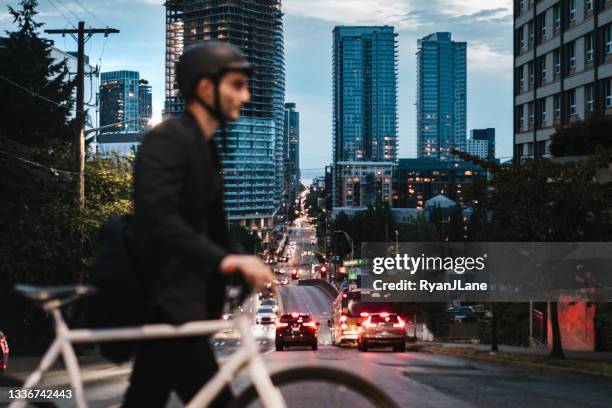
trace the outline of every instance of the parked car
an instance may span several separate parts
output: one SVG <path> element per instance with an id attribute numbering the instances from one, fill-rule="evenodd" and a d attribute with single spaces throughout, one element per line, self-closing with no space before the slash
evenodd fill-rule
<path id="1" fill-rule="evenodd" d="M 0 330 L 0 371 L 1 371 L 5 370 L 8 366 L 9 354 L 9 348 L 7 339 L 6 335 L 2 332 Z"/>
<path id="2" fill-rule="evenodd" d="M 283 351 L 286 347 L 293 346 L 310 346 L 312 350 L 317 350 L 318 346 L 318 330 L 319 322 L 315 321 L 312 315 L 300 313 L 283 314 L 276 326 L 276 332 L 275 341 L 276 351 Z"/>
<path id="3" fill-rule="evenodd" d="M 476 310 L 471 306 L 467 306 L 460 305 L 456 306 L 448 307 L 448 312 L 452 321 L 472 321 L 476 320 Z"/>

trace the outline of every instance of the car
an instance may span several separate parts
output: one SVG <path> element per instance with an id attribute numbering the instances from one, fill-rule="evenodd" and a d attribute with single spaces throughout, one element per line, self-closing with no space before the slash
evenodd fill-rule
<path id="1" fill-rule="evenodd" d="M 476 320 L 476 312 L 473 306 L 467 306 L 459 305 L 457 306 L 453 306 L 448 308 L 447 312 L 449 313 L 451 320 L 457 322 L 468 321 L 472 321 Z"/>
<path id="2" fill-rule="evenodd" d="M 312 315 L 294 312 L 290 314 L 283 314 L 276 325 L 275 336 L 275 343 L 276 351 L 281 351 L 290 346 L 310 346 L 312 350 L 317 350 L 318 346 L 318 330 L 319 322 L 316 322 Z"/>
<path id="3" fill-rule="evenodd" d="M 358 351 L 367 351 L 369 347 L 381 346 L 380 347 L 392 346 L 394 352 L 406 352 L 406 343 L 405 322 L 396 313 L 382 313 L 370 314 L 364 322 L 359 325 L 359 336 L 357 342 Z"/>
<path id="4" fill-rule="evenodd" d="M 278 311 L 278 306 L 277 301 L 273 298 L 268 298 L 264 300 L 261 303 L 260 307 L 271 307 L 276 314 Z"/>
<path id="5" fill-rule="evenodd" d="M 0 330 L 0 372 L 4 371 L 8 366 L 9 352 L 9 348 L 7 339 L 6 335 L 2 332 Z"/>
<path id="6" fill-rule="evenodd" d="M 256 323 L 264 325 L 267 324 L 274 324 L 277 316 L 272 307 L 266 306 L 261 306 L 256 312 Z"/>

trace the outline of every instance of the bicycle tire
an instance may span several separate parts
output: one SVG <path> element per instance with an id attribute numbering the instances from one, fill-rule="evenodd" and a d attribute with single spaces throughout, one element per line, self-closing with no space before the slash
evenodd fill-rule
<path id="1" fill-rule="evenodd" d="M 381 389 L 363 378 L 346 371 L 329 367 L 295 367 L 277 372 L 270 377 L 275 386 L 280 386 L 303 381 L 323 381 L 329 384 L 335 384 L 344 386 L 373 404 L 373 406 L 383 408 L 398 408 L 399 406 Z M 252 384 L 235 398 L 230 405 L 231 408 L 243 408 L 256 401 L 260 397 Z"/>
<path id="2" fill-rule="evenodd" d="M 0 387 L 19 388 L 23 387 L 23 381 L 20 379 L 11 376 L 5 373 L 0 376 Z M 58 406 L 51 402 L 32 402 L 28 401 L 26 405 L 43 408 L 57 408 Z"/>

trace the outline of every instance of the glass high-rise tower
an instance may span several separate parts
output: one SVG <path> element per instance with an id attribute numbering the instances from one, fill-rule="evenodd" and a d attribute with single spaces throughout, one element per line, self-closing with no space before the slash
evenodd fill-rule
<path id="1" fill-rule="evenodd" d="M 418 40 L 417 63 L 417 154 L 418 158 L 431 158 L 441 160 L 453 160 L 455 156 L 450 153 L 453 147 L 464 152 L 466 148 L 466 88 L 467 66 L 466 55 L 467 43 L 451 41 L 451 33 L 445 32 L 437 32 Z"/>
<path id="2" fill-rule="evenodd" d="M 339 26 L 334 28 L 333 57 L 333 105 L 334 161 L 366 160 L 371 161 L 395 161 L 397 157 L 397 52 L 394 28 L 389 26 Z"/>
<path id="3" fill-rule="evenodd" d="M 131 132 L 144 131 L 152 115 L 151 106 L 151 87 L 146 80 L 140 79 L 139 72 L 122 70 L 101 73 L 101 80 L 99 91 L 100 114 L 99 119 L 100 126 L 106 126 L 117 123 L 121 123 L 116 126 L 102 129 L 100 133 Z"/>
<path id="4" fill-rule="evenodd" d="M 287 198 L 290 202 L 296 198 L 299 190 L 300 179 L 299 156 L 300 130 L 299 117 L 299 113 L 296 109 L 296 103 L 285 103 L 285 137 L 283 142 L 285 151 L 284 155 L 287 159 L 286 180 Z"/>
<path id="5" fill-rule="evenodd" d="M 253 226 L 262 226 L 271 220 L 282 201 L 284 173 L 283 153 L 285 76 L 284 71 L 284 43 L 281 4 L 281 0 L 175 0 L 165 2 L 167 23 L 166 50 L 166 113 L 171 114 L 183 109 L 178 103 L 174 75 L 175 64 L 184 47 L 205 40 L 215 40 L 229 43 L 237 47 L 254 66 L 254 73 L 249 82 L 252 101 L 244 106 L 239 122 L 228 125 L 228 150 L 222 153 L 222 162 L 225 184 L 225 207 L 229 219 Z M 182 32 L 182 39 L 177 39 L 177 32 Z"/>
<path id="6" fill-rule="evenodd" d="M 333 147 L 334 207 L 360 206 L 372 204 L 377 201 L 391 201 L 391 170 L 397 159 L 398 138 L 397 109 L 397 49 L 396 34 L 392 26 L 336 26 L 333 31 Z"/>

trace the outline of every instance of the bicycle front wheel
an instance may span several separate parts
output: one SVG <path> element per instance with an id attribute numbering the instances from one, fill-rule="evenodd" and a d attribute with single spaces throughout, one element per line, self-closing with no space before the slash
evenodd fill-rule
<path id="1" fill-rule="evenodd" d="M 394 408 L 399 407 L 390 397 L 379 388 L 366 380 L 348 372 L 329 367 L 297 367 L 277 372 L 271 376 L 272 382 L 280 391 L 288 408 L 313 407 L 344 407 L 359 408 L 363 407 Z M 250 408 L 263 407 L 254 385 L 251 385 L 233 401 L 232 408 L 241 408 L 246 407 Z"/>

